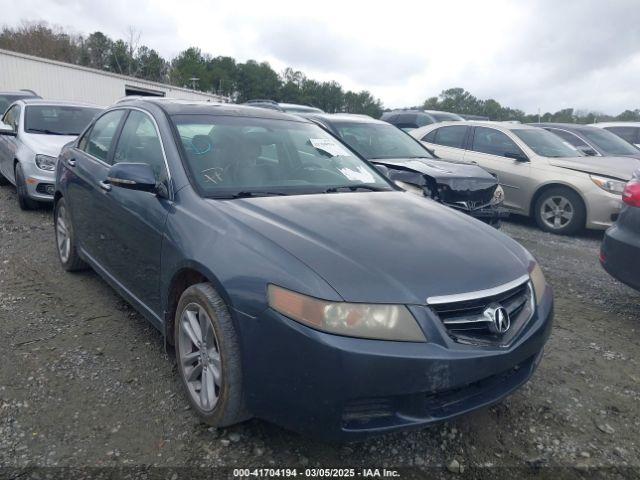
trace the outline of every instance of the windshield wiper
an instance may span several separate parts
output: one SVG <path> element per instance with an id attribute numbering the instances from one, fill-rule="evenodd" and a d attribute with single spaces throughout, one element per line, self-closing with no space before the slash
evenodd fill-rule
<path id="1" fill-rule="evenodd" d="M 26 130 L 29 133 L 41 133 L 53 135 L 68 136 L 76 136 L 79 134 L 73 133 L 71 133 L 54 131 L 46 129 L 32 129 L 34 128 Z"/>
<path id="2" fill-rule="evenodd" d="M 245 198 L 252 197 L 273 196 L 284 196 L 288 195 L 287 193 L 274 191 L 239 191 L 228 196 L 231 198 Z"/>
<path id="3" fill-rule="evenodd" d="M 349 191 L 354 192 L 359 190 L 374 191 L 391 191 L 391 189 L 383 187 L 368 185 L 353 185 L 349 186 L 331 187 L 325 190 L 324 193 L 337 193 L 343 191 Z"/>

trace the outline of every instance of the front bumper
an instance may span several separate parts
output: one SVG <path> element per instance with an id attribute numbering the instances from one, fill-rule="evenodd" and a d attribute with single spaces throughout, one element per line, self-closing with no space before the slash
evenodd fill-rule
<path id="1" fill-rule="evenodd" d="M 609 228 L 617 219 L 623 206 L 621 195 L 611 194 L 595 186 L 586 196 L 587 202 L 587 211 L 586 228 L 591 229 L 603 230 Z"/>
<path id="2" fill-rule="evenodd" d="M 34 161 L 32 162 L 22 162 L 22 166 L 26 185 L 27 193 L 29 197 L 40 202 L 49 202 L 53 201 L 53 197 L 55 190 L 55 171 L 46 171 L 38 168 Z"/>
<path id="3" fill-rule="evenodd" d="M 447 334 L 441 322 L 426 307 L 412 307 L 412 311 L 429 339 L 427 343 L 396 342 L 358 339 L 328 334 L 311 329 L 268 309 L 260 318 L 240 317 L 243 358 L 244 385 L 248 409 L 256 416 L 297 431 L 332 440 L 352 440 L 401 429 L 414 428 L 449 419 L 501 400 L 528 380 L 535 370 L 541 358 L 544 345 L 550 334 L 553 314 L 552 294 L 550 288 L 544 295 L 536 313 L 509 347 L 479 347 L 455 343 Z"/>
<path id="4" fill-rule="evenodd" d="M 628 229 L 621 225 L 616 224 L 606 231 L 601 247 L 601 253 L 600 257 L 602 266 L 611 276 L 633 288 L 640 291 L 640 235 Z"/>

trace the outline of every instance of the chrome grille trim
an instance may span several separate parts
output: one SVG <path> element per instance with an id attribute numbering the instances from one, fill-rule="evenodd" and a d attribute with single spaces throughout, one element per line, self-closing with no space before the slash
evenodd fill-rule
<path id="1" fill-rule="evenodd" d="M 517 279 L 502 285 L 488 289 L 471 292 L 439 296 L 428 297 L 426 301 L 428 305 L 436 305 L 476 300 L 501 294 L 520 286 L 530 280 L 529 274 L 525 274 Z"/>

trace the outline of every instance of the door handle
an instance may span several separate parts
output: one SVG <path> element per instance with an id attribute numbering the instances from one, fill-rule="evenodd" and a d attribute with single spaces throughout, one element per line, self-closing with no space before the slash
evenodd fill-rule
<path id="1" fill-rule="evenodd" d="M 67 165 L 70 167 L 75 167 L 76 165 L 76 160 L 73 158 L 67 160 Z"/>
<path id="2" fill-rule="evenodd" d="M 99 184 L 100 188 L 107 192 L 111 191 L 112 187 L 110 183 L 107 182 L 109 181 L 100 181 Z"/>

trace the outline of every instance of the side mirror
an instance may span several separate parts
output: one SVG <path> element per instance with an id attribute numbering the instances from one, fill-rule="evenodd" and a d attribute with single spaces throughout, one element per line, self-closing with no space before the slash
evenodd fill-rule
<path id="1" fill-rule="evenodd" d="M 597 152 L 595 150 L 588 146 L 580 146 L 576 148 L 582 153 L 588 156 L 597 156 Z"/>
<path id="2" fill-rule="evenodd" d="M 17 134 L 17 133 L 13 128 L 12 126 L 2 123 L 0 123 L 0 135 L 10 136 L 14 136 L 14 138 Z"/>
<path id="3" fill-rule="evenodd" d="M 389 171 L 388 167 L 378 164 L 374 164 L 375 167 L 377 171 L 387 178 L 389 178 Z"/>
<path id="4" fill-rule="evenodd" d="M 149 165 L 141 163 L 123 163 L 115 163 L 109 170 L 107 176 L 107 181 L 114 186 L 127 189 L 156 193 L 161 193 L 164 189 L 159 186 L 152 169 Z"/>
<path id="5" fill-rule="evenodd" d="M 515 160 L 519 162 L 528 162 L 529 160 L 527 156 L 522 153 L 518 152 L 505 152 L 503 156 L 507 158 L 510 158 Z"/>

